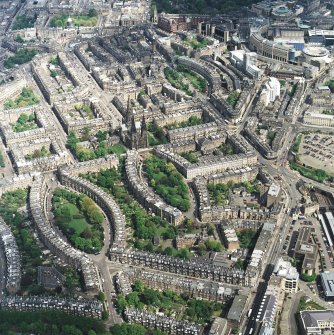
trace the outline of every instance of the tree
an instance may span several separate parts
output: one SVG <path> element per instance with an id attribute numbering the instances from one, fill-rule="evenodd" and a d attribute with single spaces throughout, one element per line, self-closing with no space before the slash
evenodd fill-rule
<path id="1" fill-rule="evenodd" d="M 200 243 L 198 246 L 198 251 L 199 255 L 203 256 L 204 255 L 206 251 L 206 247 L 204 243 Z"/>
<path id="2" fill-rule="evenodd" d="M 123 313 L 124 310 L 127 306 L 127 302 L 124 296 L 125 295 L 120 294 L 118 296 L 117 294 L 116 303 L 116 309 L 119 314 Z"/>
<path id="3" fill-rule="evenodd" d="M 97 9 L 90 9 L 88 13 L 88 16 L 91 17 L 96 17 L 98 14 L 96 10 Z"/>
<path id="4" fill-rule="evenodd" d="M 214 234 L 215 229 L 214 225 L 210 224 L 208 224 L 207 227 L 207 232 L 209 236 L 213 236 Z"/>
<path id="5" fill-rule="evenodd" d="M 74 326 L 70 325 L 66 325 L 62 327 L 62 334 L 65 335 L 81 335 L 83 334 L 82 331 Z"/>
<path id="6" fill-rule="evenodd" d="M 69 271 L 67 274 L 66 272 L 64 285 L 68 290 L 72 291 L 75 287 L 79 286 L 79 279 L 77 274 L 75 273 L 77 272 Z"/>
<path id="7" fill-rule="evenodd" d="M 142 281 L 138 280 L 136 280 L 133 285 L 133 290 L 139 293 L 142 293 L 143 292 L 145 287 Z"/>
<path id="8" fill-rule="evenodd" d="M 70 151 L 75 151 L 76 147 L 79 142 L 79 141 L 75 133 L 74 132 L 70 132 L 68 136 L 67 143 L 67 147 L 72 150 Z"/>
<path id="9" fill-rule="evenodd" d="M 84 127 L 86 128 L 83 128 L 82 135 L 82 141 L 87 141 L 89 138 L 90 133 L 90 129 L 88 127 Z"/>
<path id="10" fill-rule="evenodd" d="M 206 242 L 206 246 L 207 250 L 214 251 L 218 252 L 221 251 L 222 247 L 221 243 L 219 241 L 209 240 L 207 241 Z"/>
<path id="11" fill-rule="evenodd" d="M 97 299 L 103 303 L 105 300 L 105 296 L 104 292 L 100 291 L 99 292 L 97 296 Z"/>

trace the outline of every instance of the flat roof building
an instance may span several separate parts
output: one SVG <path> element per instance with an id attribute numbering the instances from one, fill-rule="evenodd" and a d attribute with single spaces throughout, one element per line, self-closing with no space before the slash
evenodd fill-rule
<path id="1" fill-rule="evenodd" d="M 324 292 L 325 298 L 327 300 L 334 300 L 334 272 L 325 272 L 320 274 L 320 278 L 322 287 Z"/>
<path id="2" fill-rule="evenodd" d="M 316 310 L 314 311 L 304 311 L 300 312 L 301 325 L 303 332 L 302 334 L 309 335 L 322 335 L 325 330 L 334 330 L 334 310 Z"/>

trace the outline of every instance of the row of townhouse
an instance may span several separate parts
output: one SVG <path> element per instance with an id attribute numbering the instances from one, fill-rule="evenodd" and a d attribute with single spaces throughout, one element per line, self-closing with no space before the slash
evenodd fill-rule
<path id="1" fill-rule="evenodd" d="M 6 260 L 6 288 L 9 293 L 16 293 L 20 289 L 21 277 L 21 264 L 20 255 L 16 241 L 10 229 L 6 224 L 0 216 L 0 247 L 3 249 Z"/>
<path id="2" fill-rule="evenodd" d="M 130 323 L 137 323 L 149 328 L 158 329 L 166 333 L 176 335 L 199 335 L 203 333 L 203 329 L 200 325 L 186 321 L 176 319 L 171 317 L 167 317 L 163 315 L 159 314 L 152 313 L 144 310 L 140 310 L 132 308 L 126 308 L 125 312 L 124 312 L 126 320 Z"/>
<path id="3" fill-rule="evenodd" d="M 238 290 L 237 288 L 216 282 L 191 278 L 178 275 L 165 273 L 149 270 L 144 270 L 137 268 L 133 268 L 118 275 L 123 279 L 118 281 L 118 287 L 121 292 L 128 292 L 129 287 L 131 293 L 131 285 L 138 280 L 142 281 L 147 286 L 153 289 L 160 290 L 171 290 L 179 294 L 183 293 L 195 298 L 198 298 L 215 301 L 226 302 L 234 297 Z"/>
<path id="4" fill-rule="evenodd" d="M 3 297 L 0 301 L 0 309 L 4 310 L 27 311 L 52 310 L 60 310 L 67 313 L 79 316 L 84 316 L 88 317 L 101 318 L 103 309 L 102 303 L 96 300 L 87 300 L 83 299 L 79 300 L 77 299 L 42 296 L 9 296 Z"/>
<path id="5" fill-rule="evenodd" d="M 108 194 L 100 188 L 86 180 L 80 177 L 71 174 L 69 169 L 59 169 L 59 174 L 61 183 L 66 186 L 72 188 L 78 192 L 86 194 L 90 198 L 103 210 L 107 217 L 111 225 L 110 230 L 111 237 L 110 242 L 112 246 L 117 247 L 124 248 L 126 245 L 126 221 L 124 216 L 121 210 L 113 198 Z"/>
<path id="6" fill-rule="evenodd" d="M 236 269 L 219 266 L 215 266 L 212 262 L 196 260 L 186 260 L 180 259 L 170 256 L 163 255 L 134 250 L 116 248 L 112 248 L 110 252 L 110 260 L 113 261 L 148 268 L 182 275 L 211 280 L 213 281 L 220 282 L 232 285 L 249 286 L 251 281 L 250 278 L 252 275 L 250 272 Z"/>
<path id="7" fill-rule="evenodd" d="M 141 205 L 172 224 L 177 225 L 181 224 L 184 218 L 182 212 L 178 209 L 167 204 L 157 195 L 149 188 L 145 181 L 144 181 L 139 177 L 137 169 L 139 164 L 140 165 L 138 151 L 132 150 L 127 152 L 126 160 L 125 165 L 126 176 L 129 188 Z"/>
<path id="8" fill-rule="evenodd" d="M 90 258 L 83 253 L 70 246 L 68 242 L 64 241 L 57 233 L 48 219 L 45 214 L 45 208 L 46 196 L 48 192 L 48 186 L 45 179 L 38 177 L 34 182 L 30 190 L 29 201 L 29 206 L 30 212 L 37 229 L 40 238 L 45 245 L 51 252 L 59 257 L 66 263 L 77 269 L 81 270 L 83 275 L 85 286 L 88 291 L 96 292 L 100 287 L 97 269 Z"/>

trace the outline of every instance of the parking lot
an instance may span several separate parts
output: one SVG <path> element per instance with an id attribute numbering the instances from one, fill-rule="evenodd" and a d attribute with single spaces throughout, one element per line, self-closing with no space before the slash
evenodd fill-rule
<path id="1" fill-rule="evenodd" d="M 299 149 L 299 158 L 301 162 L 308 166 L 312 167 L 316 169 L 320 169 L 325 170 L 328 174 L 333 174 L 334 168 L 334 136 L 328 134 L 310 133 L 312 134 L 302 135 L 302 140 Z"/>

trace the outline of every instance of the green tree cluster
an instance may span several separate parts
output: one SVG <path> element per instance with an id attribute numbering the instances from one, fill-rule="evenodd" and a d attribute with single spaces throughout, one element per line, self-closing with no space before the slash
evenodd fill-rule
<path id="1" fill-rule="evenodd" d="M 130 324 L 123 324 L 119 325 L 115 325 L 110 328 L 111 335 L 165 335 L 165 333 L 155 329 L 147 329 L 143 326 L 142 325 Z"/>
<path id="2" fill-rule="evenodd" d="M 75 247 L 89 253 L 94 253 L 101 250 L 103 242 L 103 231 L 102 224 L 104 217 L 101 211 L 89 197 L 62 189 L 58 188 L 55 191 L 52 198 L 53 210 L 56 222 L 64 234 Z"/>
<path id="3" fill-rule="evenodd" d="M 290 167 L 295 170 L 299 172 L 301 175 L 305 177 L 316 181 L 320 183 L 322 183 L 327 179 L 331 179 L 332 177 L 326 173 L 327 172 L 321 169 L 314 169 L 307 167 L 305 167 L 297 163 L 297 162 L 293 160 L 289 162 Z"/>
<path id="4" fill-rule="evenodd" d="M 4 153 L 0 152 L 0 168 L 4 168 L 5 167 L 5 163 L 3 154 Z"/>
<path id="5" fill-rule="evenodd" d="M 13 56 L 9 56 L 4 62 L 4 66 L 7 68 L 12 68 L 16 65 L 20 65 L 28 62 L 32 60 L 35 55 L 37 54 L 37 50 L 33 49 L 29 49 L 23 48 L 25 49 L 19 49 L 19 50 L 15 52 Z"/>
<path id="6" fill-rule="evenodd" d="M 100 131 L 95 135 L 98 141 L 96 149 L 85 148 L 84 146 L 80 145 L 80 141 L 74 132 L 70 132 L 67 139 L 67 146 L 79 161 L 84 161 L 93 160 L 99 158 L 104 157 L 109 154 L 114 154 L 114 153 L 119 155 L 125 152 L 124 146 L 120 144 L 116 144 L 111 146 L 108 145 L 107 140 L 107 133 Z M 89 128 L 85 128 L 81 140 L 87 141 L 89 137 Z"/>
<path id="7" fill-rule="evenodd" d="M 304 273 L 302 274 L 300 275 L 302 276 L 300 276 L 303 281 L 308 282 L 314 282 L 316 279 L 317 275 L 315 273 L 312 275 L 308 275 Z"/>
<path id="8" fill-rule="evenodd" d="M 34 26 L 35 21 L 36 23 L 37 15 L 32 16 L 20 15 L 22 16 L 17 16 L 12 26 L 12 30 L 19 30 L 29 28 L 35 27 Z"/>
<path id="9" fill-rule="evenodd" d="M 248 228 L 250 229 L 244 229 L 237 232 L 237 234 L 240 244 L 240 248 L 245 249 L 253 249 L 255 246 L 257 240 L 258 234 L 256 230 L 252 229 Z"/>
<path id="10" fill-rule="evenodd" d="M 169 124 L 169 125 L 165 127 L 169 130 L 181 128 L 185 128 L 186 127 L 200 125 L 205 123 L 205 121 L 203 117 L 198 117 L 194 115 L 193 115 L 186 121 L 184 121 L 179 123 L 175 123 Z"/>
<path id="11" fill-rule="evenodd" d="M 216 205 L 225 205 L 228 197 L 228 191 L 233 191 L 234 189 L 243 187 L 248 193 L 252 194 L 259 193 L 259 188 L 256 180 L 255 180 L 251 182 L 248 182 L 250 181 L 239 183 L 235 183 L 232 181 L 227 182 L 229 183 L 223 184 L 218 184 L 208 183 L 208 190 L 210 195 L 210 199 L 213 204 Z"/>
<path id="12" fill-rule="evenodd" d="M 56 56 L 51 58 L 49 62 L 51 64 L 55 66 L 60 66 L 60 61 L 58 55 Z"/>
<path id="13" fill-rule="evenodd" d="M 21 92 L 19 96 L 13 100 L 9 99 L 5 101 L 4 105 L 4 109 L 6 110 L 15 108 L 31 106 L 36 104 L 40 102 L 38 98 L 34 93 L 32 89 L 27 87 L 24 87 Z M 30 119 L 28 119 L 26 120 L 29 121 L 34 121 Z M 34 119 L 35 121 L 35 117 L 34 115 Z"/>
<path id="14" fill-rule="evenodd" d="M 18 43 L 24 43 L 24 40 L 21 35 L 17 34 L 14 40 Z"/>
<path id="15" fill-rule="evenodd" d="M 123 183 L 120 171 L 124 174 L 124 165 L 123 162 L 118 171 L 114 168 L 106 170 L 102 170 L 97 173 L 91 173 L 81 176 L 112 194 L 126 218 L 128 224 L 133 228 L 134 240 L 134 245 L 137 249 L 158 252 L 163 252 L 160 246 L 153 247 L 152 240 L 155 236 L 161 236 L 165 239 L 170 238 L 174 238 L 176 235 L 176 229 L 166 221 L 157 216 L 152 216 L 148 214 L 128 192 Z"/>
<path id="16" fill-rule="evenodd" d="M 233 155 L 235 154 L 235 152 L 231 144 L 229 143 L 224 143 L 220 145 L 218 149 L 226 156 Z"/>
<path id="17" fill-rule="evenodd" d="M 15 125 L 14 126 L 14 131 L 17 132 L 21 132 L 37 128 L 36 119 L 36 115 L 33 113 L 29 115 L 25 114 L 27 113 L 21 113 Z"/>
<path id="18" fill-rule="evenodd" d="M 121 294 L 117 296 L 116 303 L 117 309 L 121 314 L 127 306 L 131 306 L 142 310 L 143 308 L 154 311 L 158 309 L 168 315 L 176 311 L 177 311 L 181 319 L 185 319 L 202 324 L 210 321 L 216 311 L 217 312 L 222 313 L 222 305 L 219 303 L 214 303 L 202 300 L 191 299 L 186 295 L 179 295 L 169 290 L 163 290 L 162 292 L 148 288 L 139 281 L 136 281 L 133 286 L 133 291 L 125 296 Z"/>
<path id="19" fill-rule="evenodd" d="M 189 84 L 185 82 L 183 75 L 169 67 L 167 67 L 164 69 L 164 73 L 166 78 L 172 86 L 186 93 L 187 95 L 192 96 L 193 94 L 189 87 Z"/>
<path id="20" fill-rule="evenodd" d="M 29 161 L 37 158 L 46 157 L 50 156 L 50 151 L 44 146 L 41 147 L 43 148 L 34 150 L 32 154 L 28 154 L 24 156 L 26 160 L 28 160 Z"/>
<path id="21" fill-rule="evenodd" d="M 176 207 L 182 211 L 185 212 L 190 208 L 190 204 L 188 187 L 183 178 L 181 174 L 176 170 L 175 166 L 171 163 L 169 163 L 165 160 L 153 155 L 151 155 L 145 160 L 144 169 L 147 175 L 148 180 L 150 185 L 166 202 L 172 206 Z"/>
<path id="22" fill-rule="evenodd" d="M 152 146 L 157 145 L 164 144 L 168 143 L 168 140 L 165 134 L 163 129 L 155 124 L 156 123 L 152 122 L 148 124 L 149 140 L 149 145 Z"/>
<path id="23" fill-rule="evenodd" d="M 3 334 L 21 333 L 25 335 L 32 334 L 67 335 L 105 335 L 110 334 L 105 331 L 105 326 L 102 321 L 91 318 L 74 316 L 72 315 L 57 311 L 44 311 L 28 312 L 8 311 L 0 310 L 0 333 Z"/>
<path id="24" fill-rule="evenodd" d="M 232 92 L 227 98 L 226 101 L 232 108 L 236 108 L 235 107 L 239 99 L 240 93 L 236 91 Z"/>
<path id="25" fill-rule="evenodd" d="M 33 284 L 36 284 L 37 266 L 42 265 L 42 255 L 39 247 L 31 232 L 25 223 L 25 216 L 18 210 L 22 207 L 26 205 L 27 195 L 27 190 L 23 189 L 17 189 L 17 190 L 4 193 L 0 199 L 0 214 L 4 220 L 10 227 L 17 243 L 22 262 L 22 269 L 21 288 L 24 290 Z"/>
<path id="26" fill-rule="evenodd" d="M 191 163 L 196 163 L 198 162 L 198 158 L 196 154 L 197 153 L 191 152 L 184 152 L 180 154 L 180 155 Z"/>
<path id="27" fill-rule="evenodd" d="M 187 37 L 182 41 L 186 44 L 190 46 L 194 49 L 198 49 L 206 47 L 208 44 L 208 40 L 204 38 L 199 38 L 197 35 L 196 37 L 189 38 L 191 37 Z"/>
<path id="28" fill-rule="evenodd" d="M 152 6 L 157 6 L 158 11 L 161 12 L 173 13 L 182 14 L 186 13 L 205 14 L 209 14 L 211 15 L 216 14 L 227 13 L 232 12 L 247 6 L 250 6 L 254 3 L 260 2 L 260 0 L 227 0 L 223 1 L 219 0 L 178 0 L 178 6 L 172 6 L 173 2 L 169 0 L 152 0 Z"/>

